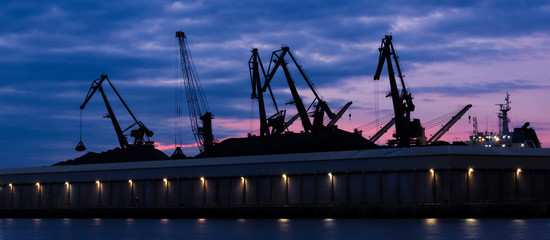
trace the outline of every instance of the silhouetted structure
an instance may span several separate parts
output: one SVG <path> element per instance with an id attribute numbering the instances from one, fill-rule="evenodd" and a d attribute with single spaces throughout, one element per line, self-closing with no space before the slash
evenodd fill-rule
<path id="1" fill-rule="evenodd" d="M 374 149 L 379 147 L 368 140 L 357 134 L 352 133 L 337 129 L 328 131 L 307 133 L 296 133 L 288 132 L 280 135 L 262 136 L 252 136 L 245 138 L 231 138 L 221 142 L 214 146 L 211 151 L 199 154 L 196 158 L 207 157 L 245 156 L 252 155 L 283 154 L 288 153 L 323 152 L 334 151 L 355 150 L 366 149 Z"/>
<path id="2" fill-rule="evenodd" d="M 475 146 L 490 147 L 508 147 L 531 148 L 541 148 L 540 142 L 534 129 L 529 127 L 530 123 L 526 122 L 521 128 L 514 128 L 514 132 L 509 132 L 509 122 L 508 113 L 511 109 L 510 104 L 510 94 L 506 91 L 505 104 L 496 104 L 499 108 L 500 112 L 497 115 L 499 119 L 499 132 L 479 131 L 478 126 L 477 117 L 473 117 L 474 134 L 470 138 L 470 144 Z"/>
<path id="3" fill-rule="evenodd" d="M 394 134 L 395 140 L 389 142 L 389 146 L 396 145 L 402 147 L 406 147 L 412 144 L 417 145 L 426 145 L 426 138 L 424 133 L 424 129 L 420 123 L 420 119 L 413 119 L 412 122 L 410 113 L 414 111 L 415 107 L 412 101 L 412 95 L 407 90 L 398 61 L 398 57 L 395 52 L 391 35 L 386 35 L 384 39 L 382 39 L 381 46 L 379 49 L 380 52 L 378 66 L 373 80 L 379 80 L 384 63 L 387 62 L 387 66 L 390 84 L 390 93 L 388 96 L 392 97 L 394 112 L 396 134 Z M 394 59 L 401 85 L 401 91 L 399 91 L 395 77 L 395 73 L 393 69 L 392 58 Z"/>
<path id="4" fill-rule="evenodd" d="M 62 161 L 55 164 L 53 166 L 64 165 L 69 165 L 92 164 L 104 163 L 125 162 L 152 161 L 159 160 L 169 160 L 170 158 L 162 152 L 156 149 L 151 145 L 146 145 L 138 147 L 118 148 L 99 153 L 89 152 L 77 158 L 72 160 Z"/>
<path id="5" fill-rule="evenodd" d="M 264 68 L 257 49 L 252 49 L 252 55 L 249 61 L 249 65 L 252 87 L 252 93 L 251 98 L 258 100 L 260 119 L 260 136 L 273 135 L 277 135 L 282 133 L 296 120 L 300 118 L 304 132 L 315 132 L 324 131 L 327 129 L 335 128 L 337 122 L 353 102 L 349 102 L 336 113 L 332 112 L 327 103 L 317 92 L 312 82 L 291 52 L 289 47 L 285 46 L 280 49 L 273 52 L 266 72 Z M 282 68 L 293 100 L 287 104 L 295 104 L 298 114 L 285 122 L 286 110 L 279 109 L 271 88 L 270 84 L 279 68 Z M 296 87 L 295 82 L 290 73 L 288 63 L 284 58 L 288 55 L 314 96 L 313 100 L 306 108 Z M 267 119 L 263 95 L 268 89 L 276 112 L 276 113 Z M 324 122 L 325 114 L 330 120 L 325 126 Z M 315 109 L 312 113 L 307 112 L 315 105 Z M 261 75 L 265 80 L 262 86 Z M 308 117 L 313 115 L 313 121 Z"/>
<path id="6" fill-rule="evenodd" d="M 101 75 L 101 77 L 93 81 L 92 84 L 84 101 L 80 107 L 81 111 L 83 110 L 89 101 L 98 89 L 101 94 L 109 114 L 103 117 L 110 118 L 114 127 L 120 146 L 120 148 L 124 149 L 129 147 L 130 145 L 128 142 L 124 133 L 125 132 L 130 129 L 137 125 L 138 127 L 137 129 L 133 129 L 130 134 L 134 139 L 133 145 L 139 146 L 140 145 L 149 145 L 151 146 L 155 143 L 148 138 L 153 136 L 154 132 L 149 130 L 141 121 L 138 121 L 133 113 L 129 108 L 118 92 L 110 81 L 107 75 Z M 126 128 L 127 129 L 122 130 L 118 121 L 103 89 L 102 84 L 106 81 L 115 93 L 130 115 L 134 121 L 131 125 Z M 75 149 L 78 151 L 82 151 L 86 149 L 85 148 L 81 140 Z M 80 121 L 82 121 L 82 113 L 81 115 Z M 82 128 L 82 123 L 79 127 Z M 147 140 L 144 139 L 145 136 Z"/>
<path id="7" fill-rule="evenodd" d="M 185 93 L 187 101 L 188 111 L 193 134 L 200 152 L 208 151 L 214 144 L 214 137 L 212 133 L 212 114 L 210 111 L 205 97 L 189 50 L 187 46 L 186 37 L 184 32 L 178 31 L 176 34 L 176 38 L 178 39 L 182 77 L 183 84 L 185 89 Z M 181 113 L 181 109 L 177 110 Z"/>

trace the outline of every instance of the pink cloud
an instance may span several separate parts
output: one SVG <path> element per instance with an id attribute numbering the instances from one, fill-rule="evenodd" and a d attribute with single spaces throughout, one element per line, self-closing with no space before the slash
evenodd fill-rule
<path id="1" fill-rule="evenodd" d="M 175 149 L 175 146 L 172 144 L 167 144 L 156 142 L 155 143 L 155 148 L 162 151 L 167 150 L 171 150 Z M 182 145 L 179 147 L 186 148 L 196 148 L 196 143 L 192 144 L 188 144 Z"/>

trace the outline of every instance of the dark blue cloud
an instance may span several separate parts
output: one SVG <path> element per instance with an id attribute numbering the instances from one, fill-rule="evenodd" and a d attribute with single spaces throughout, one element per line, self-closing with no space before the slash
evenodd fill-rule
<path id="1" fill-rule="evenodd" d="M 539 84 L 535 82 L 523 80 L 514 80 L 512 81 L 505 81 L 485 83 L 480 81 L 480 83 L 475 85 L 468 84 L 452 83 L 448 83 L 444 85 L 437 86 L 433 86 L 415 87 L 414 89 L 416 94 L 436 94 L 449 96 L 472 97 L 480 96 L 484 94 L 497 93 L 502 93 L 507 91 L 511 89 L 516 90 L 550 89 L 550 85 L 546 84 Z"/>

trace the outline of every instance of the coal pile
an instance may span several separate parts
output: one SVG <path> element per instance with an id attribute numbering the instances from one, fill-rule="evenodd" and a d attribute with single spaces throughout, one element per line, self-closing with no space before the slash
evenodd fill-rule
<path id="1" fill-rule="evenodd" d="M 353 150 L 378 148 L 380 147 L 359 135 L 341 130 L 336 129 L 330 131 L 307 133 L 286 133 L 281 135 L 269 136 L 253 136 L 245 138 L 231 138 L 217 144 L 209 151 L 198 155 L 197 157 L 214 157 L 235 156 L 258 155 L 274 154 L 295 153 L 318 152 Z"/>
<path id="2" fill-rule="evenodd" d="M 128 162 L 144 161 L 167 160 L 171 159 L 167 155 L 151 146 L 133 146 L 135 147 L 124 148 L 126 149 L 117 148 L 103 152 L 99 153 L 89 152 L 76 159 L 59 162 L 52 166 L 67 165 L 94 164 L 101 163 Z"/>

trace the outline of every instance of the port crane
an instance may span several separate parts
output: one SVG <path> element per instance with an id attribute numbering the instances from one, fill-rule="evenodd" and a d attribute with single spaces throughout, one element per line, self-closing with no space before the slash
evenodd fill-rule
<path id="1" fill-rule="evenodd" d="M 179 48 L 181 68 L 183 85 L 184 85 L 190 120 L 193 134 L 200 152 L 208 152 L 214 145 L 214 137 L 212 133 L 212 120 L 213 116 L 210 111 L 199 80 L 188 46 L 184 32 L 179 31 L 175 33 L 179 44 Z M 174 154 L 182 152 L 180 147 L 176 147 Z"/>
<path id="2" fill-rule="evenodd" d="M 325 100 L 320 97 L 306 73 L 291 52 L 288 46 L 284 46 L 280 49 L 273 52 L 266 72 L 264 68 L 256 48 L 252 50 L 252 55 L 249 61 L 249 68 L 252 85 L 252 92 L 251 99 L 258 99 L 260 118 L 260 135 L 263 136 L 273 134 L 280 134 L 298 118 L 301 120 L 304 132 L 313 132 L 333 128 L 337 122 L 353 102 L 349 102 L 336 113 L 332 112 Z M 292 96 L 292 100 L 290 103 L 295 105 L 297 110 L 298 114 L 286 122 L 284 121 L 286 112 L 285 110 L 279 110 L 270 85 L 276 72 L 280 68 L 282 68 Z M 286 56 L 289 56 L 313 94 L 315 98 L 306 110 L 306 108 L 297 90 L 294 80 L 291 75 L 288 66 L 288 62 L 284 60 Z M 269 91 L 276 113 L 267 119 L 263 93 Z M 310 120 L 308 112 L 314 105 L 315 107 L 313 114 L 313 122 Z M 324 119 L 325 113 L 331 121 L 328 124 L 324 125 Z M 262 75 L 265 80 L 262 86 L 261 79 Z M 271 131 L 268 130 L 271 126 Z"/>
<path id="3" fill-rule="evenodd" d="M 136 126 L 139 128 L 131 130 L 130 136 L 134 138 L 133 146 L 146 145 L 153 146 L 154 142 L 148 139 L 154 135 L 154 132 L 148 129 L 142 122 L 138 120 L 123 99 L 109 79 L 107 75 L 102 74 L 99 78 L 94 80 L 83 103 L 80 107 L 81 112 L 84 110 L 87 104 L 97 91 L 100 92 L 108 112 L 105 118 L 110 118 L 114 127 L 121 148 L 124 149 L 132 146 L 128 142 L 124 132 Z M 130 126 L 123 130 L 122 129 L 110 104 L 108 100 L 102 85 L 102 84 L 107 82 L 119 99 L 134 121 Z M 81 133 L 80 140 L 75 150 L 80 151 L 87 150 L 82 142 L 82 124 L 80 124 L 80 131 Z M 82 123 L 82 113 L 80 116 L 80 120 Z"/>
<path id="4" fill-rule="evenodd" d="M 379 50 L 379 60 L 375 75 L 374 76 L 374 80 L 379 80 L 385 61 L 387 66 L 390 84 L 390 93 L 386 96 L 392 98 L 394 113 L 394 117 L 396 133 L 394 135 L 395 139 L 390 141 L 389 145 L 396 145 L 400 147 L 406 147 L 412 145 L 426 145 L 426 139 L 423 128 L 419 119 L 413 119 L 411 122 L 411 112 L 415 111 L 415 106 L 412 101 L 413 97 L 406 87 L 398 61 L 398 57 L 395 52 L 391 35 L 387 35 L 382 40 Z M 401 85 L 401 91 L 399 91 L 392 62 L 392 57 L 395 64 Z"/>

